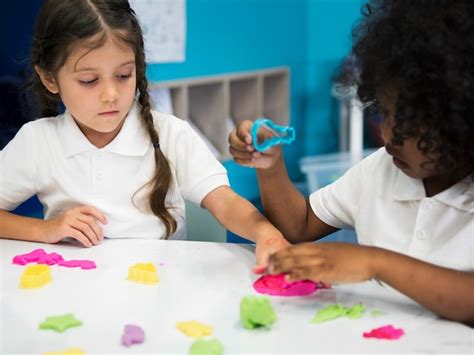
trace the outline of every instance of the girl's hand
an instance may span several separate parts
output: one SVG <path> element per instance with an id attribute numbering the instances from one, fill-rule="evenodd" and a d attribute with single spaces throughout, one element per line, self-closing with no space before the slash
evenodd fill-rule
<path id="1" fill-rule="evenodd" d="M 45 221 L 45 227 L 42 233 L 41 240 L 47 243 L 55 243 L 67 237 L 74 238 L 87 247 L 99 244 L 103 239 L 102 229 L 97 222 L 98 221 L 105 225 L 108 222 L 106 216 L 94 207 L 90 206 L 79 206 L 69 210 L 55 218 Z"/>
<path id="2" fill-rule="evenodd" d="M 244 166 L 265 169 L 272 167 L 280 156 L 281 154 L 281 147 L 279 146 L 273 147 L 262 153 L 256 151 L 252 141 L 252 137 L 250 131 L 253 121 L 246 120 L 239 123 L 229 136 L 229 152 L 237 163 Z M 269 131 L 262 129 L 259 133 L 259 138 L 263 139 L 271 137 L 272 135 Z"/>
<path id="3" fill-rule="evenodd" d="M 289 247 L 291 244 L 280 234 L 275 234 L 273 235 L 264 235 L 260 237 L 257 237 L 256 246 L 256 253 L 257 265 L 253 269 L 254 274 L 263 274 L 267 269 L 269 257 L 274 253 Z"/>
<path id="4" fill-rule="evenodd" d="M 278 252 L 269 257 L 269 271 L 276 274 L 283 273 L 288 273 L 287 280 L 292 281 L 307 279 L 317 282 L 332 283 L 347 283 L 362 282 L 374 277 L 373 264 L 376 249 L 369 247 L 344 243 L 303 243 Z"/>

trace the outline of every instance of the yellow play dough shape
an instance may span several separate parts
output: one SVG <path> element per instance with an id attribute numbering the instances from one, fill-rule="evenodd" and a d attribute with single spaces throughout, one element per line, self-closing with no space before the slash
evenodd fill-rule
<path id="1" fill-rule="evenodd" d="M 191 337 L 196 338 L 200 338 L 200 337 L 212 335 L 213 328 L 212 327 L 199 322 L 194 320 L 190 321 L 184 322 L 178 322 L 177 324 L 177 328 L 183 333 Z"/>
<path id="2" fill-rule="evenodd" d="M 27 266 L 21 277 L 20 284 L 20 288 L 36 288 L 41 287 L 48 283 L 52 281 L 51 271 L 48 265 L 40 264 L 32 265 Z"/>
<path id="3" fill-rule="evenodd" d="M 77 348 L 70 348 L 72 349 L 67 349 L 63 351 L 53 352 L 49 352 L 42 354 L 45 355 L 85 355 L 85 354 L 81 349 Z"/>
<path id="4" fill-rule="evenodd" d="M 149 285 L 154 284 L 159 284 L 159 279 L 157 273 L 156 268 L 153 263 L 138 263 L 129 267 L 128 278 L 126 278 L 130 281 Z"/>

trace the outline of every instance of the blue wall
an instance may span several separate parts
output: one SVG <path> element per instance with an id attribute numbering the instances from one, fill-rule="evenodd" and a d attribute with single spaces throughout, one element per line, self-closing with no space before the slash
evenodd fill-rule
<path id="1" fill-rule="evenodd" d="M 337 127 L 334 126 L 337 109 L 330 95 L 332 74 L 350 48 L 350 29 L 360 13 L 361 0 L 187 0 L 187 35 L 186 58 L 185 63 L 161 64 L 150 64 L 148 70 L 148 78 L 155 81 L 281 66 L 289 66 L 291 73 L 291 124 L 296 128 L 297 138 L 295 143 L 285 148 L 285 155 L 290 176 L 295 181 L 302 181 L 304 177 L 299 170 L 299 157 L 336 150 L 337 144 Z M 231 162 L 226 162 L 232 187 L 251 200 L 258 197 L 258 188 L 254 171 L 240 167 Z"/>
<path id="2" fill-rule="evenodd" d="M 308 0 L 187 0 L 187 34 L 186 59 L 185 63 L 169 64 L 150 64 L 148 70 L 148 75 L 151 80 L 163 80 L 249 70 L 282 66 L 289 66 L 291 73 L 291 123 L 295 126 L 297 134 L 297 142 L 303 142 L 304 136 L 302 127 L 304 114 L 304 99 L 306 87 L 306 70 L 308 29 L 307 24 Z M 233 189 L 251 199 L 258 198 L 258 188 L 254 170 L 241 167 L 232 162 L 225 162 Z M 292 178 L 299 179 L 301 175 L 297 166 L 299 157 L 303 154 L 304 145 L 299 143 L 286 148 L 285 152 Z"/>
<path id="3" fill-rule="evenodd" d="M 352 27 L 360 17 L 360 9 L 364 1 L 360 0 L 309 0 L 308 19 L 308 64 L 306 74 L 307 78 L 305 115 L 304 123 L 305 137 L 304 141 L 305 145 L 304 151 L 306 155 L 311 155 L 325 153 L 337 150 L 338 144 L 338 117 L 337 104 L 331 96 L 331 80 L 341 61 L 350 50 L 351 46 L 351 35 Z"/>

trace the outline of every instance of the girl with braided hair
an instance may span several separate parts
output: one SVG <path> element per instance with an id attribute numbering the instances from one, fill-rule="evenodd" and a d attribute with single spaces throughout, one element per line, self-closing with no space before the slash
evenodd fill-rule
<path id="1" fill-rule="evenodd" d="M 207 208 L 221 224 L 230 230 L 257 243 L 257 264 L 264 267 L 269 254 L 288 245 L 282 235 L 250 203 L 233 192 L 229 187 L 226 171 L 186 122 L 151 110 L 145 69 L 146 65 L 142 32 L 134 12 L 127 0 L 45 0 L 38 15 L 31 53 L 31 62 L 34 72 L 32 82 L 43 118 L 25 124 L 0 154 L 0 237 L 52 243 L 71 237 L 88 247 L 99 244 L 103 238 L 167 238 L 179 239 L 184 237 L 185 199 Z M 8 212 L 33 195 L 37 195 L 44 207 L 45 220 L 18 216 Z M 65 113 L 59 114 L 60 104 L 66 108 Z"/>

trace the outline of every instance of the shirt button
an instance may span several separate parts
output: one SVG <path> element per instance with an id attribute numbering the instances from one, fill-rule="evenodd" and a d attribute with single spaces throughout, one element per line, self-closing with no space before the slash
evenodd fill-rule
<path id="1" fill-rule="evenodd" d="M 426 234 L 425 231 L 421 230 L 420 230 L 416 232 L 416 237 L 419 239 L 425 239 Z"/>

